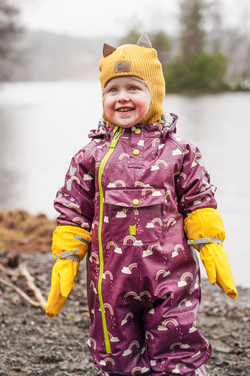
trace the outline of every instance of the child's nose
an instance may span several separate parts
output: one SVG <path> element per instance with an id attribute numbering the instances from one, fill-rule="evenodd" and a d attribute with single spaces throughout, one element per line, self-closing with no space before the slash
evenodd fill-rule
<path id="1" fill-rule="evenodd" d="M 126 102 L 130 100 L 128 93 L 126 90 L 120 90 L 117 101 L 123 102 L 124 101 Z"/>

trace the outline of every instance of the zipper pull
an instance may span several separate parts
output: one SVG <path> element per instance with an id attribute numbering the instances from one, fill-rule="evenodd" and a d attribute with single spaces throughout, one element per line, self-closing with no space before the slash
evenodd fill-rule
<path id="1" fill-rule="evenodd" d="M 118 141 L 119 137 L 119 131 L 118 129 L 115 133 L 113 138 L 110 144 L 110 148 L 115 148 L 116 145 Z"/>

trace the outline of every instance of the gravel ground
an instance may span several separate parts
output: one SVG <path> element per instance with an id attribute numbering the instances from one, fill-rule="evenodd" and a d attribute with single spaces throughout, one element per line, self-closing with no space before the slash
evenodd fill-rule
<path id="1" fill-rule="evenodd" d="M 86 288 L 86 269 L 82 262 L 76 281 L 76 286 L 70 295 L 59 315 L 53 319 L 49 319 L 41 308 L 33 307 L 16 292 L 2 283 L 0 285 L 0 376 L 13 376 L 18 374 L 56 376 L 63 375 L 86 376 L 99 376 L 100 372 L 95 368 L 86 344 L 88 333 L 89 316 L 87 307 Z M 202 301 L 197 325 L 202 334 L 209 339 L 213 349 L 212 356 L 205 366 L 209 376 L 237 375 L 250 376 L 250 289 L 238 288 L 239 296 L 236 302 L 226 296 L 217 286 L 211 286 L 207 280 L 202 280 Z M 0 264 L 14 272 L 21 262 L 26 262 L 27 267 L 45 298 L 48 296 L 50 285 L 50 275 L 53 263 L 51 252 L 28 254 L 23 253 L 17 257 L 4 251 L 0 251 Z M 0 278 L 11 282 L 23 290 L 34 300 L 33 292 L 28 288 L 24 277 L 9 276 L 0 269 Z"/>

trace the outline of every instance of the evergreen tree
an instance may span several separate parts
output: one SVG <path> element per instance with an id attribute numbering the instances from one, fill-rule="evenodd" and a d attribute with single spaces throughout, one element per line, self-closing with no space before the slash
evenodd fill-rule
<path id="1" fill-rule="evenodd" d="M 164 72 L 166 83 L 166 91 L 171 92 L 197 90 L 221 90 L 224 86 L 223 80 L 227 69 L 227 59 L 223 54 L 218 51 L 213 54 L 208 54 L 205 49 L 206 45 L 206 37 L 204 29 L 204 20 L 205 12 L 208 6 L 204 0 L 182 0 L 180 4 L 181 13 L 180 20 L 182 27 L 180 49 L 180 55 L 169 65 L 165 67 Z"/>
<path id="2" fill-rule="evenodd" d="M 13 66 L 19 61 L 20 53 L 15 43 L 22 32 L 22 28 L 18 25 L 18 19 L 19 11 L 17 7 L 12 4 L 9 0 L 0 0 L 0 81 L 4 81 L 10 78 Z"/>

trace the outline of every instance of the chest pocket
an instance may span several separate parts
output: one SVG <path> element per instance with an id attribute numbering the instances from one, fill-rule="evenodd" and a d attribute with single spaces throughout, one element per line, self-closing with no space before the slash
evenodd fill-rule
<path id="1" fill-rule="evenodd" d="M 119 245 L 133 245 L 138 246 L 154 244 L 160 240 L 163 230 L 163 223 L 162 219 L 163 211 L 163 205 L 165 201 L 165 189 L 149 187 L 141 188 L 125 188 L 108 189 L 105 193 L 104 201 L 108 208 L 109 224 L 112 240 Z"/>

